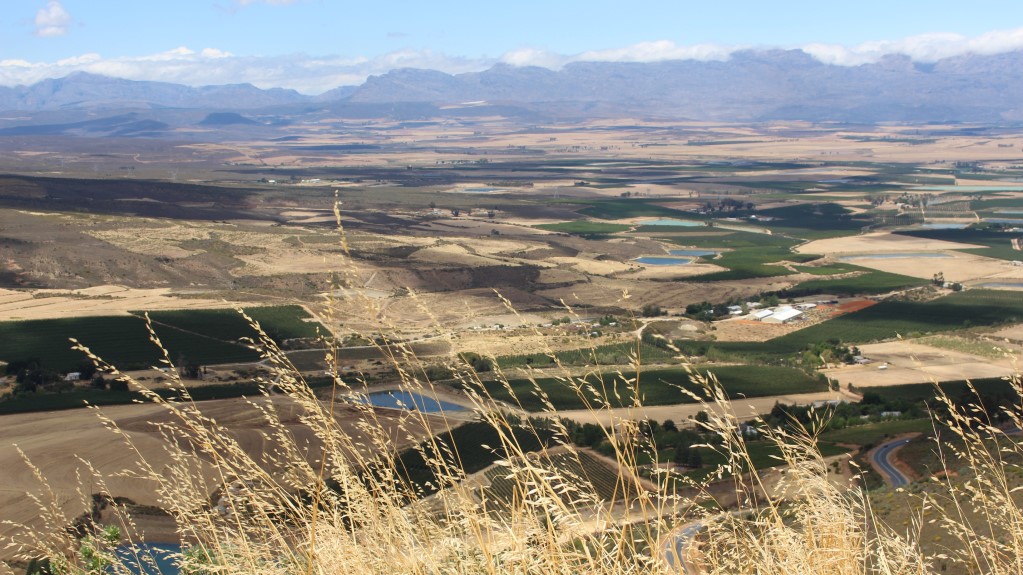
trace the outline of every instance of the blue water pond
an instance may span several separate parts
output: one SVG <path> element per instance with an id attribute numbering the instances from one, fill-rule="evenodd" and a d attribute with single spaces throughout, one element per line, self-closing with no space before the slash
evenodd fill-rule
<path id="1" fill-rule="evenodd" d="M 181 546 L 177 544 L 149 543 L 139 543 L 132 545 L 122 545 L 113 550 L 130 573 L 138 575 L 177 575 L 180 571 L 176 561 L 177 556 L 181 553 Z"/>
<path id="2" fill-rule="evenodd" d="M 463 411 L 467 408 L 460 405 L 432 398 L 413 392 L 395 390 L 391 391 L 374 392 L 364 396 L 364 402 L 377 407 L 416 410 L 426 413 L 437 413 L 447 411 Z"/>
<path id="3" fill-rule="evenodd" d="M 658 219 L 656 220 L 652 220 L 641 222 L 640 225 L 647 226 L 668 226 L 691 227 L 701 226 L 705 224 L 695 221 L 675 219 Z"/>
<path id="4" fill-rule="evenodd" d="M 635 259 L 636 262 L 647 265 L 661 266 L 672 265 L 684 265 L 692 263 L 693 260 L 689 258 L 674 257 L 658 256 L 644 256 Z"/>

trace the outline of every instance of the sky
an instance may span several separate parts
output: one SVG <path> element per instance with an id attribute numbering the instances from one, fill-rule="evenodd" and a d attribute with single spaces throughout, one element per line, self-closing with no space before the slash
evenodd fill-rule
<path id="1" fill-rule="evenodd" d="M 286 87 L 311 95 L 404 67 L 427 68 L 453 73 L 479 71 L 499 63 L 543 66 L 554 70 L 575 61 L 653 61 L 671 59 L 724 60 L 739 49 L 801 48 L 823 62 L 841 65 L 867 64 L 889 54 L 903 54 L 923 63 L 968 52 L 988 54 L 1023 49 L 1023 3 L 1016 0 L 812 0 L 584 0 L 476 0 L 170 0 L 4 0 L 0 16 L 0 85 L 28 84 L 81 71 L 138 80 L 161 80 L 193 85 L 251 83 L 262 88 Z"/>

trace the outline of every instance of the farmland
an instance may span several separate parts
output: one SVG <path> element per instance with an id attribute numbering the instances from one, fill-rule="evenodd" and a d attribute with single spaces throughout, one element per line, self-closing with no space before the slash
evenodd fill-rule
<path id="1" fill-rule="evenodd" d="M 788 364 L 796 361 L 796 356 L 816 344 L 830 340 L 849 345 L 946 332 L 972 326 L 992 326 L 1018 322 L 1023 316 L 1023 301 L 1011 292 L 988 290 L 970 290 L 923 302 L 889 300 L 797 330 L 766 341 L 691 341 L 681 340 L 676 342 L 686 355 L 703 356 L 733 362 L 750 362 L 764 364 Z"/>
<path id="2" fill-rule="evenodd" d="M 634 480 L 624 477 L 608 462 L 597 457 L 585 450 L 581 450 L 574 454 L 566 451 L 550 455 L 548 460 L 542 460 L 531 463 L 548 469 L 565 483 L 556 489 L 566 504 L 571 505 L 575 503 L 589 504 L 589 501 L 578 501 L 579 493 L 592 494 L 601 500 L 610 502 L 636 496 L 638 485 Z M 479 496 L 488 506 L 505 507 L 512 506 L 515 501 L 521 501 L 527 496 L 523 489 L 531 479 L 522 471 L 523 477 L 515 477 L 518 466 L 513 461 L 511 467 L 502 466 L 489 468 L 484 474 L 490 485 L 481 491 Z"/>
<path id="3" fill-rule="evenodd" d="M 926 285 L 929 281 L 918 278 L 892 273 L 872 270 L 856 266 L 849 266 L 842 265 L 818 268 L 806 267 L 798 267 L 799 271 L 807 271 L 812 270 L 813 275 L 821 275 L 821 271 L 829 271 L 837 273 L 859 273 L 847 277 L 807 280 L 785 290 L 779 294 L 785 297 L 795 297 L 818 294 L 827 294 L 843 296 L 860 295 L 874 295 Z"/>
<path id="4" fill-rule="evenodd" d="M 609 369 L 601 374 L 587 376 L 580 381 L 573 379 L 572 385 L 558 378 L 542 377 L 534 380 L 516 379 L 508 381 L 510 393 L 501 382 L 484 382 L 485 389 L 495 399 L 518 405 L 529 411 L 544 411 L 547 405 L 537 394 L 539 389 L 556 410 L 584 409 L 588 405 L 599 406 L 605 397 L 612 407 L 631 406 L 637 399 L 634 392 L 635 372 L 617 373 Z M 769 366 L 722 365 L 711 368 L 698 365 L 698 371 L 705 376 L 708 369 L 714 374 L 730 397 L 755 397 L 804 393 L 826 390 L 827 384 L 793 368 Z M 705 396 L 701 388 L 691 380 L 689 373 L 680 368 L 670 369 L 656 369 L 640 373 L 638 390 L 643 405 L 667 405 L 697 402 L 685 390 L 698 396 Z"/>
<path id="5" fill-rule="evenodd" d="M 48 369 L 72 371 L 88 359 L 80 352 L 73 350 L 68 338 L 74 338 L 104 360 L 123 369 L 136 369 L 159 365 L 164 355 L 151 341 L 144 319 L 136 315 L 0 322 L 0 339 L 6 343 L 0 350 L 0 358 L 7 362 L 35 358 Z M 255 332 L 235 310 L 190 310 L 151 313 L 154 330 L 173 362 L 204 365 L 256 361 L 260 354 L 238 342 L 243 337 L 255 338 Z M 268 308 L 252 312 L 253 318 L 260 322 L 268 333 L 276 337 L 310 337 L 315 335 L 315 325 L 300 321 L 308 315 L 298 306 L 285 308 Z"/>

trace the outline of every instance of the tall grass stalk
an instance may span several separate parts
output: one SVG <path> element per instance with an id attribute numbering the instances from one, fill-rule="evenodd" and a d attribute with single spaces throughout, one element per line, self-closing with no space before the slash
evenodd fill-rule
<path id="1" fill-rule="evenodd" d="M 173 382 L 181 398 L 169 401 L 78 345 L 102 370 L 126 381 L 169 415 L 160 426 L 166 452 L 159 464 L 99 409 L 96 413 L 138 458 L 138 467 L 126 472 L 152 484 L 162 507 L 172 515 L 185 550 L 180 559 L 183 573 L 350 575 L 390 574 L 628 574 L 677 572 L 680 560 L 690 572 L 780 574 L 912 574 L 933 572 L 944 558 L 971 573 L 1023 573 L 1023 517 L 1008 474 L 1016 472 L 1021 447 L 989 423 L 983 411 L 949 404 L 950 428 L 965 446 L 950 455 L 974 472 L 966 483 L 944 478 L 946 500 L 926 502 L 943 510 L 940 522 L 960 543 L 939 557 L 925 555 L 919 542 L 920 525 L 899 534 L 879 521 L 864 490 L 828 480 L 827 466 L 816 446 L 816 427 L 762 430 L 781 451 L 780 472 L 757 473 L 730 401 L 714 378 L 689 369 L 710 418 L 703 426 L 726 461 L 717 474 L 699 482 L 644 468 L 658 448 L 618 406 L 625 391 L 641 409 L 643 382 L 639 340 L 628 370 L 595 370 L 596 380 L 564 370 L 561 379 L 593 412 L 614 414 L 605 434 L 618 473 L 612 500 L 600 495 L 590 479 L 558 462 L 568 455 L 582 466 L 580 452 L 539 384 L 532 391 L 547 403 L 545 412 L 533 415 L 489 396 L 478 372 L 454 355 L 448 366 L 476 420 L 492 430 L 500 477 L 514 485 L 512 497 L 498 500 L 478 477 L 467 475 L 460 446 L 441 439 L 460 420 L 412 410 L 389 416 L 360 400 L 364 382 L 339 375 L 337 335 L 324 337 L 333 385 L 326 394 L 315 392 L 258 323 L 251 320 L 256 334 L 251 343 L 271 367 L 260 396 L 238 403 L 261 419 L 264 442 L 259 450 L 241 443 L 232 428 L 203 413 L 179 378 Z M 61 573 L 96 573 L 97 563 L 82 555 L 83 541 L 64 532 L 65 522 L 45 491 L 35 496 L 51 530 L 25 532 L 15 541 L 26 558 L 46 556 Z M 368 319 L 381 317 L 378 303 L 357 293 L 357 274 L 346 265 L 323 309 L 324 325 L 340 325 L 354 313 Z M 426 377 L 426 366 L 409 345 L 384 345 L 403 390 L 433 396 L 440 385 Z M 417 450 L 429 473 L 429 483 L 417 483 L 404 465 L 403 446 Z M 666 559 L 682 527 L 696 524 L 700 533 L 672 566 Z M 105 549 L 101 569 L 123 570 L 120 560 Z M 129 516 L 121 516 L 119 526 L 127 537 L 138 536 Z M 1023 427 L 1023 408 L 1018 404 L 1007 412 L 1017 427 Z M 721 481 L 737 503 L 721 510 Z M 497 375 L 512 398 L 516 395 L 498 366 Z M 85 539 L 100 549 L 104 543 L 91 534 Z M 175 367 L 165 351 L 161 366 Z M 45 471 L 32 468 L 45 487 Z M 163 347 L 151 327 L 153 344 Z"/>

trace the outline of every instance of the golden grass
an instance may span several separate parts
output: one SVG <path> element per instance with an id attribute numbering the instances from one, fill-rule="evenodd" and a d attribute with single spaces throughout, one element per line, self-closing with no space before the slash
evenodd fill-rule
<path id="1" fill-rule="evenodd" d="M 698 543 L 685 545 L 682 559 L 688 572 L 782 574 L 901 574 L 934 572 L 938 560 L 954 563 L 970 573 L 1023 573 L 1023 513 L 1013 500 L 1002 450 L 1020 450 L 1014 442 L 991 450 L 990 436 L 1005 433 L 991 426 L 982 412 L 951 405 L 950 427 L 966 444 L 955 456 L 976 471 L 973 479 L 964 483 L 947 482 L 940 520 L 958 543 L 940 558 L 923 554 L 915 528 L 901 534 L 876 521 L 866 492 L 829 482 L 827 466 L 816 447 L 814 429 L 765 430 L 768 439 L 781 447 L 783 475 L 780 487 L 768 487 L 765 476 L 755 473 L 739 422 L 718 382 L 693 371 L 711 415 L 704 429 L 721 439 L 715 445 L 728 461 L 712 479 L 730 482 L 738 507 L 716 512 L 707 482 L 680 481 L 666 472 L 652 475 L 653 489 L 625 489 L 640 473 L 641 460 L 657 449 L 634 422 L 620 417 L 605 433 L 622 474 L 623 492 L 617 503 L 601 500 L 584 480 L 559 472 L 549 452 L 579 454 L 552 405 L 545 418 L 525 420 L 487 395 L 478 374 L 455 357 L 450 365 L 478 419 L 495 431 L 506 477 L 516 482 L 519 496 L 500 510 L 488 509 L 465 478 L 458 449 L 432 435 L 418 448 L 436 478 L 436 494 L 422 499 L 422 487 L 404 478 L 392 428 L 381 421 L 373 407 L 352 400 L 360 385 L 336 374 L 327 400 L 318 397 L 254 321 L 259 336 L 253 342 L 274 369 L 263 383 L 266 395 L 283 395 L 302 406 L 301 422 L 311 433 L 301 440 L 270 402 L 252 402 L 262 413 L 270 449 L 257 456 L 246 450 L 181 389 L 185 401 L 170 402 L 149 394 L 172 418 L 161 426 L 170 463 L 156 467 L 142 458 L 130 473 L 155 484 L 162 507 L 172 515 L 185 550 L 180 559 L 183 573 L 279 574 L 604 574 L 675 573 L 665 558 L 683 525 L 700 524 Z M 46 472 L 28 462 L 42 489 L 35 497 L 50 529 L 22 532 L 13 541 L 24 558 L 48 557 L 55 573 L 92 573 L 124 568 L 110 552 L 113 538 L 85 523 L 77 535 L 63 529 L 68 522 L 47 491 Z M 430 395 L 434 387 L 410 347 L 389 347 L 404 390 Z M 608 379 L 588 380 L 565 371 L 564 380 L 596 414 L 610 409 L 608 398 L 617 392 Z M 439 434 L 434 418 L 412 410 L 400 422 L 398 433 L 417 438 L 424 428 Z M 553 431 L 552 447 L 529 456 L 522 442 L 522 431 L 538 436 Z M 345 431 L 333 413 L 341 405 L 360 412 L 357 435 Z M 625 382 L 641 396 L 643 373 L 637 350 L 627 371 L 639 373 Z M 327 302 L 325 321 L 346 324 L 336 311 L 353 309 L 352 302 Z M 146 388 L 82 348 L 99 366 L 146 394 Z M 128 514 L 114 515 L 122 535 L 132 539 L 137 533 Z M 123 449 L 134 450 L 131 439 L 97 409 L 97 414 L 123 442 Z M 380 302 L 368 298 L 357 303 L 366 319 L 378 315 Z M 1023 426 L 1023 406 L 1008 414 L 1017 426 Z"/>

